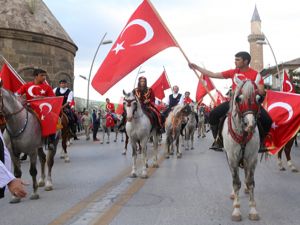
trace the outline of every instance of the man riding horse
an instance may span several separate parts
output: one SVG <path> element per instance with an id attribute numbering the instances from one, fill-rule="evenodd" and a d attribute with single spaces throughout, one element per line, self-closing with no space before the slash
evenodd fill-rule
<path id="1" fill-rule="evenodd" d="M 47 74 L 47 72 L 41 69 L 34 69 L 33 73 L 34 79 L 33 81 L 27 83 L 20 87 L 20 88 L 17 92 L 18 95 L 25 95 L 27 101 L 37 98 L 46 97 L 51 97 L 55 96 L 55 95 L 51 87 L 45 82 Z M 52 134 L 48 136 L 48 149 L 50 150 L 54 150 L 55 134 Z"/>
<path id="2" fill-rule="evenodd" d="M 78 140 L 77 136 L 76 135 L 76 116 L 72 110 L 70 105 L 72 102 L 73 98 L 73 94 L 72 90 L 67 87 L 68 83 L 67 84 L 67 80 L 63 79 L 62 78 L 59 82 L 59 87 L 53 89 L 53 93 L 54 92 L 56 96 L 64 96 L 62 108 L 64 113 L 67 115 L 69 122 L 69 126 L 70 126 L 72 131 L 73 131 L 74 136 L 74 140 Z"/>
<path id="3" fill-rule="evenodd" d="M 155 106 L 155 96 L 153 91 L 151 88 L 147 87 L 147 79 L 143 76 L 139 78 L 138 83 L 138 87 L 133 90 L 133 94 L 137 97 L 140 103 L 143 110 L 152 122 L 152 124 L 155 124 L 154 127 L 158 132 L 162 132 L 163 130 L 162 118 L 160 113 L 158 109 Z"/>
<path id="4" fill-rule="evenodd" d="M 247 80 L 255 81 L 258 74 L 257 71 L 249 67 L 251 57 L 248 52 L 238 52 L 235 56 L 235 64 L 236 68 L 222 72 L 215 73 L 205 69 L 195 64 L 191 63 L 189 65 L 191 69 L 197 70 L 203 74 L 207 75 L 208 77 L 215 78 L 223 79 L 232 78 L 232 91 L 234 92 L 237 85 L 236 85 L 234 81 L 234 77 L 237 76 L 241 80 Z M 226 115 L 229 109 L 229 103 L 228 101 L 221 104 L 212 110 L 209 117 L 209 122 L 211 125 L 213 136 L 215 140 L 211 148 L 214 149 L 219 150 L 223 147 L 221 138 L 217 135 L 220 127 L 220 119 Z M 260 114 L 258 118 L 258 125 L 260 136 L 261 145 L 260 152 L 265 150 L 263 143 L 266 136 L 270 129 L 272 124 L 272 120 L 265 109 L 262 107 L 260 107 Z M 262 78 L 257 86 L 260 97 L 260 100 L 262 103 L 265 95 L 264 84 L 263 80 Z"/>

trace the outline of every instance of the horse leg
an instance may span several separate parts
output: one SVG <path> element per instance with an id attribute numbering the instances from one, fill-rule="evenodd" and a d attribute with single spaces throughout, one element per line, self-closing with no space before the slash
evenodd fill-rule
<path id="1" fill-rule="evenodd" d="M 191 134 L 190 138 L 191 140 L 191 150 L 195 149 L 194 148 L 194 131 L 192 131 Z"/>
<path id="2" fill-rule="evenodd" d="M 39 199 L 39 196 L 37 192 L 38 186 L 36 177 L 37 175 L 36 163 L 37 159 L 37 152 L 33 152 L 35 153 L 30 154 L 30 170 L 29 170 L 31 177 L 32 175 L 33 187 L 33 192 L 31 196 L 30 197 L 31 200 L 35 200 Z"/>
<path id="3" fill-rule="evenodd" d="M 189 132 L 188 128 L 186 128 L 185 133 L 184 142 L 185 140 L 185 150 L 189 150 Z"/>
<path id="4" fill-rule="evenodd" d="M 45 186 L 45 167 L 46 159 L 46 155 L 43 150 L 43 147 L 39 147 L 38 150 L 38 155 L 41 166 L 41 175 L 38 182 L 38 186 L 41 187 Z"/>
<path id="5" fill-rule="evenodd" d="M 170 138 L 168 137 L 166 138 L 165 151 L 165 159 L 168 159 L 170 156 L 169 157 L 170 153 L 170 145 L 171 147 Z"/>
<path id="6" fill-rule="evenodd" d="M 54 157 L 56 153 L 56 148 L 52 150 L 48 150 L 47 158 L 47 162 L 48 170 L 47 179 L 45 189 L 46 191 L 50 191 L 53 190 L 52 178 L 51 176 L 52 168 L 54 164 Z"/>
<path id="7" fill-rule="evenodd" d="M 125 132 L 121 132 L 121 142 L 124 142 L 124 134 L 123 133 Z"/>
<path id="8" fill-rule="evenodd" d="M 19 155 L 11 154 L 11 158 L 13 163 L 14 169 L 14 176 L 17 178 L 21 178 L 22 174 L 21 167 L 20 158 L 19 160 Z M 11 201 L 10 199 L 10 203 L 15 204 L 15 203 L 19 203 L 21 200 L 22 199 L 13 195 Z"/>
<path id="9" fill-rule="evenodd" d="M 179 138 L 180 137 L 176 138 L 176 151 L 177 155 L 176 153 L 177 157 L 177 158 L 181 158 L 182 157 L 182 153 L 179 146 Z"/>
<path id="10" fill-rule="evenodd" d="M 233 185 L 234 194 L 233 205 L 233 210 L 231 218 L 234 221 L 241 221 L 242 217 L 241 219 L 240 204 L 239 195 L 239 191 L 241 187 L 241 182 L 239 176 L 239 171 L 237 163 L 234 163 L 237 165 L 230 165 L 231 173 L 232 173 Z"/>
<path id="11" fill-rule="evenodd" d="M 67 151 L 67 141 L 68 137 L 67 135 L 63 135 L 62 137 L 62 141 L 63 157 L 65 162 L 67 163 L 71 162 L 70 161 Z M 56 153 L 56 150 L 55 151 Z"/>
<path id="12" fill-rule="evenodd" d="M 110 129 L 112 128 L 108 127 L 110 128 L 107 128 L 107 140 L 106 144 L 109 144 L 110 142 L 110 134 L 111 130 Z"/>
<path id="13" fill-rule="evenodd" d="M 124 149 L 122 153 L 122 155 L 126 155 L 128 143 L 129 142 L 129 138 L 126 132 L 125 135 L 125 145 Z"/>
<path id="14" fill-rule="evenodd" d="M 287 164 L 291 171 L 297 173 L 295 172 L 299 172 L 297 168 L 294 165 L 291 160 L 291 154 L 292 146 L 294 141 L 293 139 L 289 141 L 286 145 L 285 149 L 284 149 L 287 161 Z"/>
<path id="15" fill-rule="evenodd" d="M 137 145 L 136 143 L 132 141 L 131 143 L 132 147 L 132 154 L 133 162 L 132 169 L 130 177 L 132 178 L 136 178 L 137 176 Z"/>
<path id="16" fill-rule="evenodd" d="M 286 170 L 284 166 L 283 167 L 282 158 L 282 153 L 284 149 L 283 147 L 278 153 L 278 162 L 277 163 L 279 167 L 280 172 L 281 171 L 285 171 Z"/>
<path id="17" fill-rule="evenodd" d="M 100 144 L 103 144 L 104 142 L 105 135 L 106 129 L 103 125 L 102 134 L 102 141 L 101 139 Z"/>
<path id="18" fill-rule="evenodd" d="M 154 150 L 154 156 L 153 163 L 152 167 L 155 168 L 159 168 L 158 159 L 158 137 L 156 133 L 153 137 L 153 141 L 154 147 L 153 146 Z"/>
<path id="19" fill-rule="evenodd" d="M 147 171 L 147 141 L 149 141 L 145 138 L 143 138 L 147 140 L 142 140 L 141 142 L 142 150 L 141 148 L 142 157 L 141 155 L 142 159 L 142 169 L 141 178 L 145 179 L 148 178 Z"/>
<path id="20" fill-rule="evenodd" d="M 256 209 L 256 203 L 254 197 L 254 190 L 255 184 L 254 177 L 255 165 L 253 164 L 251 165 L 246 165 L 245 168 L 245 180 L 246 186 L 249 191 L 249 205 L 250 209 L 249 214 L 249 219 L 251 220 L 255 220 L 255 221 L 259 220 L 259 215 Z"/>
<path id="21" fill-rule="evenodd" d="M 114 142 L 117 142 L 118 132 L 117 128 L 116 130 L 115 128 L 115 138 Z"/>

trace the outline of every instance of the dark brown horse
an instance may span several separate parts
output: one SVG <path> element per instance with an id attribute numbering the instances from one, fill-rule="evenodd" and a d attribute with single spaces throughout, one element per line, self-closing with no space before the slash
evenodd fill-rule
<path id="1" fill-rule="evenodd" d="M 71 129 L 69 125 L 69 120 L 67 116 L 63 111 L 61 114 L 60 120 L 61 122 L 61 136 L 62 146 L 62 150 L 60 158 L 63 158 L 66 163 L 70 162 L 70 160 L 67 151 L 67 143 L 73 135 Z"/>
<path id="2" fill-rule="evenodd" d="M 299 172 L 299 171 L 294 165 L 291 160 L 291 153 L 292 147 L 294 143 L 295 142 L 296 142 L 297 135 L 294 136 L 294 137 L 290 139 L 286 145 L 279 151 L 278 156 L 278 164 L 279 168 L 281 171 L 285 171 L 286 170 L 284 166 L 283 167 L 282 158 L 282 152 L 284 151 L 286 156 L 287 162 L 288 167 L 290 168 L 292 172 Z"/>

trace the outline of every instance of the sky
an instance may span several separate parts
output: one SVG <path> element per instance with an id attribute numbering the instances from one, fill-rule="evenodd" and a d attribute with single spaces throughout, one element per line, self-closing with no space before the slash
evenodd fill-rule
<path id="1" fill-rule="evenodd" d="M 175 38 L 191 62 L 198 64 L 214 72 L 218 72 L 234 68 L 234 54 L 240 51 L 249 51 L 248 36 L 250 32 L 252 15 L 256 4 L 262 23 L 262 31 L 268 39 L 279 64 L 300 57 L 300 26 L 300 2 L 296 0 L 275 1 L 271 0 L 163 0 L 151 0 L 152 3 Z M 93 57 L 102 37 L 107 33 L 106 40 L 110 40 L 114 43 L 126 24 L 131 15 L 142 2 L 141 0 L 43 0 L 70 36 L 79 49 L 76 55 L 74 73 L 75 78 L 74 87 L 74 96 L 86 98 L 87 94 L 87 81 L 79 77 L 79 75 L 88 77 Z M 171 86 L 178 85 L 181 93 L 191 91 L 191 98 L 195 97 L 198 80 L 193 71 L 189 69 L 187 62 L 178 48 L 173 47 L 165 50 L 154 56 L 141 65 L 140 71 L 144 71 L 141 75 L 146 76 L 148 80 L 148 86 L 152 85 L 161 74 L 165 66 Z M 122 90 L 131 91 L 134 87 L 139 67 L 138 67 L 115 85 L 103 96 L 99 94 L 90 85 L 90 99 L 102 101 L 107 97 L 113 102 L 117 103 L 122 95 Z M 113 45 L 101 45 L 96 58 L 91 75 L 91 80 Z M 264 66 L 269 67 L 275 64 L 274 58 L 268 45 L 264 45 Z M 214 80 L 215 86 L 225 94 L 231 84 L 230 80 Z M 166 97 L 172 91 L 165 91 Z"/>

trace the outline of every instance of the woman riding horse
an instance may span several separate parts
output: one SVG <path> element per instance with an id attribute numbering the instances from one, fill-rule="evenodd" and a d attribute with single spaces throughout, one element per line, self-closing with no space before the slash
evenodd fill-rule
<path id="1" fill-rule="evenodd" d="M 133 90 L 133 94 L 137 97 L 141 104 L 141 106 L 143 110 L 149 118 L 152 123 L 154 123 L 158 132 L 162 132 L 163 128 L 162 119 L 161 115 L 159 111 L 155 106 L 155 97 L 154 93 L 152 89 L 147 87 L 147 80 L 144 76 L 140 77 L 138 83 L 138 87 Z"/>

